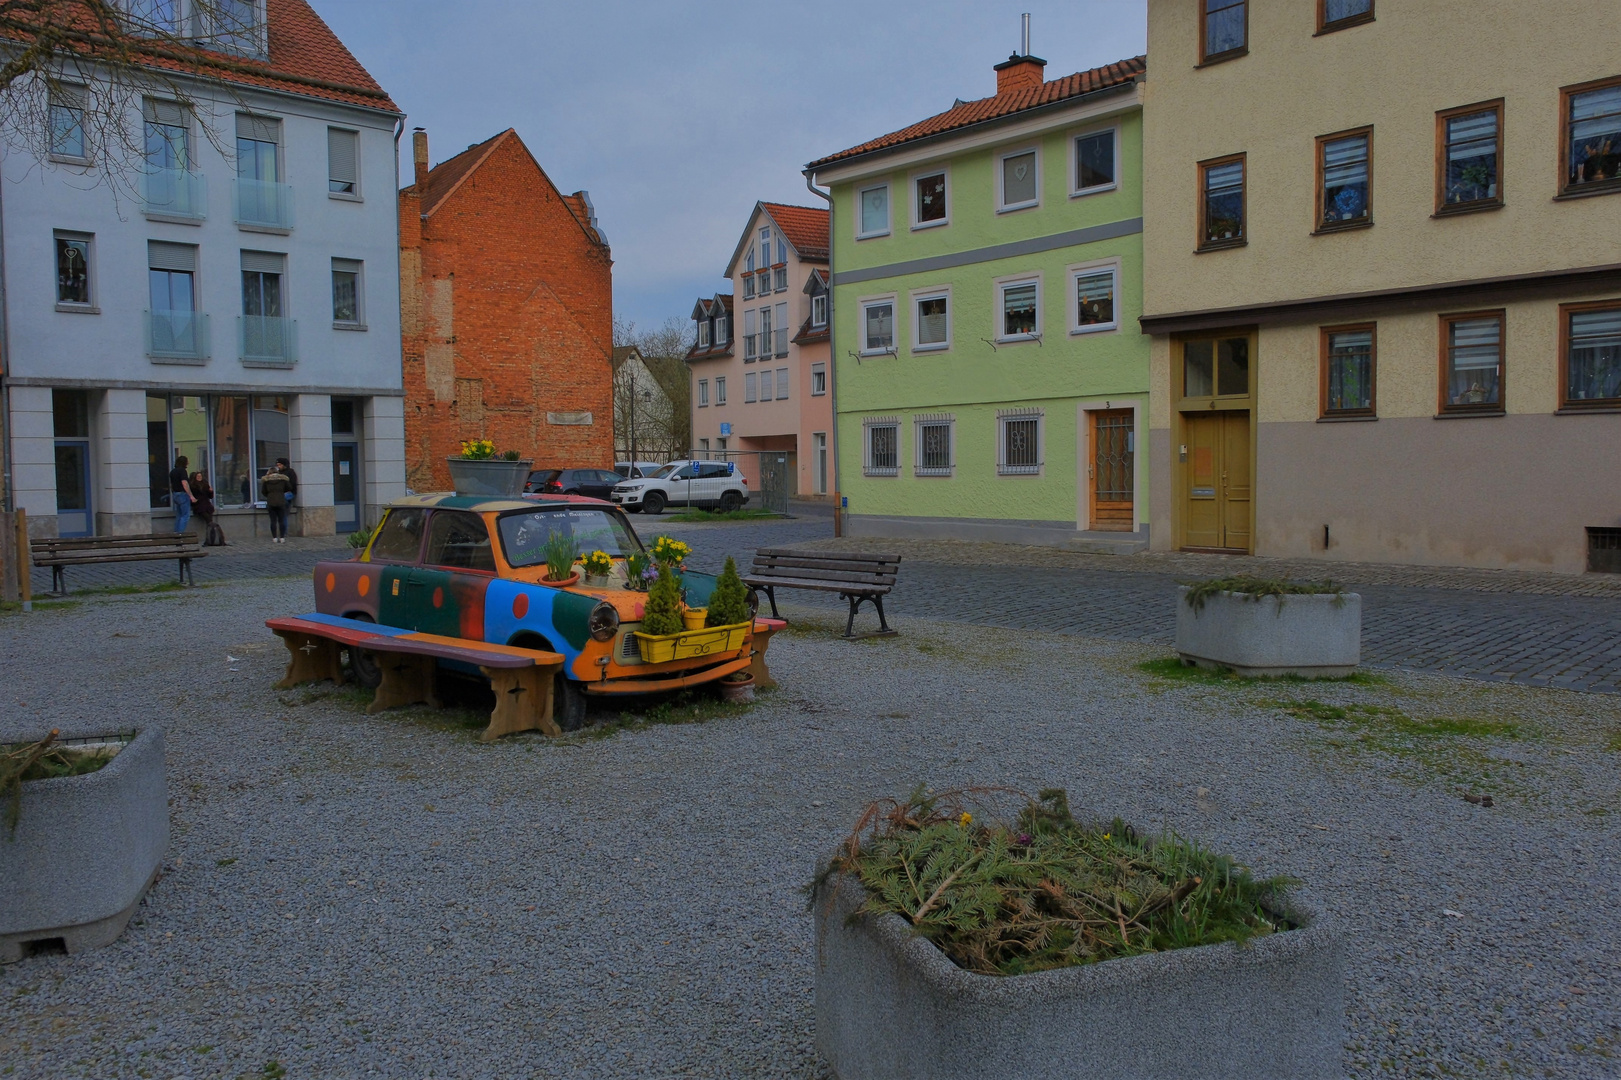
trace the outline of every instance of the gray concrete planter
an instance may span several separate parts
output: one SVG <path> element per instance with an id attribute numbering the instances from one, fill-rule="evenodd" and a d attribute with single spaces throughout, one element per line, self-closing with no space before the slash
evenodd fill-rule
<path id="1" fill-rule="evenodd" d="M 1336 928 L 1325 918 L 1297 908 L 1303 928 L 1259 939 L 1247 947 L 1217 944 L 1007 978 L 965 972 L 895 914 L 847 922 L 864 897 L 861 886 L 846 878 L 843 887 L 825 886 L 816 899 L 816 1045 L 840 1080 L 1213 1080 L 1325 1080 L 1343 1077 L 1343 962 Z"/>
<path id="2" fill-rule="evenodd" d="M 103 767 L 85 775 L 24 782 L 19 821 L 14 836 L 0 822 L 0 962 L 14 962 L 36 950 L 61 945 L 70 954 L 112 943 L 122 932 L 161 865 L 170 838 L 162 729 L 148 726 Z M 64 732 L 64 736 L 89 737 L 93 731 Z"/>
<path id="3" fill-rule="evenodd" d="M 1217 593 L 1208 598 L 1202 610 L 1196 611 L 1186 603 L 1187 585 L 1177 591 L 1176 649 L 1183 660 L 1209 668 L 1228 668 L 1247 676 L 1341 677 L 1353 673 L 1360 662 L 1361 602 L 1359 594 L 1307 594 L 1255 599 L 1238 593 Z"/>
<path id="4" fill-rule="evenodd" d="M 448 464 L 455 492 L 460 495 L 501 497 L 502 496 L 521 496 L 533 464 L 530 460 L 509 461 L 502 459 L 471 460 L 458 457 L 449 457 Z"/>

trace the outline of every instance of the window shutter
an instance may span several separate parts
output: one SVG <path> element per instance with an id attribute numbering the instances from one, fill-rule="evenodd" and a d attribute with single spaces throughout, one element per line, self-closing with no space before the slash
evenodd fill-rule
<path id="1" fill-rule="evenodd" d="M 773 379 L 771 369 L 764 369 L 759 373 L 760 397 L 760 401 L 768 401 L 773 399 Z"/>
<path id="2" fill-rule="evenodd" d="M 150 98 L 145 98 L 143 104 L 144 119 L 149 122 L 169 126 L 182 127 L 186 126 L 186 117 L 183 109 L 178 103 Z"/>
<path id="3" fill-rule="evenodd" d="M 241 254 L 241 267 L 243 271 L 272 273 L 279 274 L 284 273 L 285 261 L 285 255 L 278 253 L 251 251 L 243 250 Z"/>
<path id="4" fill-rule="evenodd" d="M 750 372 L 745 374 L 745 403 L 753 402 L 757 399 L 756 378 L 756 373 Z"/>
<path id="5" fill-rule="evenodd" d="M 358 133 L 338 128 L 328 128 L 329 167 L 329 180 L 352 185 L 357 182 L 357 155 Z"/>
<path id="6" fill-rule="evenodd" d="M 238 138 L 274 143 L 280 143 L 281 121 L 276 118 L 263 117 L 242 113 L 236 113 L 236 132 Z"/>
<path id="7" fill-rule="evenodd" d="M 197 246 L 156 241 L 148 241 L 150 269 L 194 273 L 196 269 Z"/>
<path id="8" fill-rule="evenodd" d="M 785 367 L 777 369 L 776 380 L 777 385 L 776 398 L 779 400 L 787 399 L 789 394 L 788 369 Z"/>

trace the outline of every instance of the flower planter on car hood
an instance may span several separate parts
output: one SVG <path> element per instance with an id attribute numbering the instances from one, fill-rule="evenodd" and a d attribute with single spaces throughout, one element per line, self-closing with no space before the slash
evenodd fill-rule
<path id="1" fill-rule="evenodd" d="M 0 962 L 15 962 L 36 949 L 61 946 L 70 954 L 112 943 L 122 932 L 161 865 L 169 837 L 164 738 L 161 728 L 145 727 L 104 766 L 87 774 L 23 782 L 18 825 L 13 835 L 0 822 Z M 92 731 L 67 732 L 65 737 L 92 737 Z"/>
<path id="2" fill-rule="evenodd" d="M 1195 610 L 1186 603 L 1189 587 L 1181 586 L 1177 602 L 1176 649 L 1184 660 L 1206 667 L 1225 667 L 1247 676 L 1341 677 L 1353 673 L 1360 663 L 1361 596 L 1354 593 L 1324 593 L 1253 597 L 1242 593 L 1219 592 L 1206 596 L 1202 609 Z"/>
<path id="3" fill-rule="evenodd" d="M 1301 928 L 1257 938 L 1245 945 L 1221 944 L 1161 952 L 1018 976 L 987 976 L 964 971 L 896 914 L 848 920 L 866 897 L 858 881 L 833 876 L 816 896 L 816 1046 L 839 1080 L 1058 1080 L 1336 1080 L 1343 1076 L 1343 962 L 1336 928 L 1324 917 L 1296 906 L 1288 912 Z"/>

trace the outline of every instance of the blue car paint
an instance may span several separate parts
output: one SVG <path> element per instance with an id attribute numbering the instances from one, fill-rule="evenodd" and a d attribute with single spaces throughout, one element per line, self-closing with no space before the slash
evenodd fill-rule
<path id="1" fill-rule="evenodd" d="M 572 645 L 553 623 L 553 609 L 558 593 L 557 589 L 497 578 L 490 582 L 485 595 L 485 640 L 492 643 L 507 644 L 522 631 L 538 634 L 548 642 L 551 650 L 565 657 L 564 669 L 570 678 L 575 678 L 573 666 L 583 650 Z M 521 618 L 514 615 L 514 602 L 520 594 L 528 597 L 527 609 Z"/>

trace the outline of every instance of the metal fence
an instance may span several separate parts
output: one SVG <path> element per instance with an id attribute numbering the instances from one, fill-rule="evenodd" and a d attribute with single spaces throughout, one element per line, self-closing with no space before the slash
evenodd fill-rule
<path id="1" fill-rule="evenodd" d="M 761 451 L 728 450 L 724 451 L 696 451 L 691 454 L 692 459 L 735 462 L 748 482 L 750 494 L 750 506 L 786 514 L 789 500 L 797 496 L 797 453 L 793 451 Z"/>

